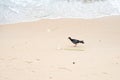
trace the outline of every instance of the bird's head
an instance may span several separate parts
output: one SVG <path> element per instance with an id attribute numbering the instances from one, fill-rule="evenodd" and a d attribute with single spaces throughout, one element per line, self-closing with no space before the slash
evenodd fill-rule
<path id="1" fill-rule="evenodd" d="M 71 37 L 68 37 L 68 39 L 71 39 Z"/>

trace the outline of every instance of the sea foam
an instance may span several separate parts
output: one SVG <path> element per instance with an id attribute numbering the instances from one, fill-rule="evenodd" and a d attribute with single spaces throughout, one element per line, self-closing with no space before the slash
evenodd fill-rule
<path id="1" fill-rule="evenodd" d="M 21 22 L 30 21 L 38 20 L 43 19 L 48 19 L 65 18 L 80 18 L 89 19 L 101 17 L 106 16 L 116 15 L 120 15 L 120 0 L 0 0 L 0 24 L 8 24 Z"/>

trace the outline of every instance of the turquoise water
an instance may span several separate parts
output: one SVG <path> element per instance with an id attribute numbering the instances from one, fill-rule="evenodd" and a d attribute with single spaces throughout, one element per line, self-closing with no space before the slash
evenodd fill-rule
<path id="1" fill-rule="evenodd" d="M 22 22 L 38 20 L 43 19 L 48 19 L 65 18 L 81 18 L 88 19 L 97 18 L 105 16 L 118 15 L 120 15 L 120 0 L 0 0 L 0 24 L 8 24 Z"/>

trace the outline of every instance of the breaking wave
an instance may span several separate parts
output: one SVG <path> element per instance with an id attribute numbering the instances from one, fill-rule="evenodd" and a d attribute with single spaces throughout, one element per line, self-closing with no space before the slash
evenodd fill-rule
<path id="1" fill-rule="evenodd" d="M 106 16 L 116 15 L 120 15 L 120 0 L 0 0 L 0 24 L 8 24 L 21 22 L 30 21 L 38 20 L 43 19 L 48 19 L 65 18 L 81 18 L 88 19 L 101 17 Z"/>

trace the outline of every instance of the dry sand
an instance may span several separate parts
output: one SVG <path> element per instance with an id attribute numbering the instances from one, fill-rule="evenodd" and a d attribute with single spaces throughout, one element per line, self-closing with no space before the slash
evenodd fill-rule
<path id="1" fill-rule="evenodd" d="M 13 24 L 5 25 L 0 25 L 0 80 L 120 80 L 120 16 L 114 16 L 110 17 L 106 17 L 97 19 L 88 20 L 80 19 L 68 19 L 46 20 L 42 20 L 34 22 L 29 22 Z M 74 46 L 68 39 L 69 35 L 73 38 L 79 39 L 85 41 L 85 44 L 80 44 L 76 47 L 72 47 Z"/>

